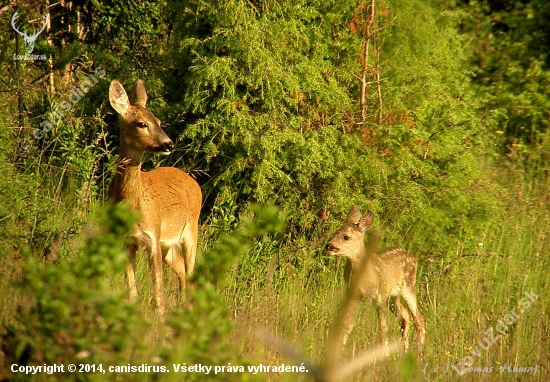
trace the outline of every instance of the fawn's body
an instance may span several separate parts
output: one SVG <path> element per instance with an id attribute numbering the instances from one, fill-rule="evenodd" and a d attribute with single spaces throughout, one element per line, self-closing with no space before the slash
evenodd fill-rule
<path id="1" fill-rule="evenodd" d="M 414 290 L 416 278 L 417 261 L 403 249 L 398 247 L 391 247 L 383 249 L 371 254 L 366 251 L 364 240 L 364 232 L 372 225 L 373 217 L 372 212 L 361 218 L 358 207 L 354 206 L 350 211 L 344 223 L 327 245 L 327 250 L 329 254 L 347 257 L 345 273 L 345 280 L 349 286 L 353 275 L 358 269 L 362 261 L 366 261 L 363 280 L 359 287 L 361 295 L 366 299 L 372 300 L 377 307 L 380 324 L 380 336 L 383 343 L 388 344 L 386 319 L 388 308 L 388 299 L 393 312 L 401 316 L 402 339 L 406 350 L 408 349 L 409 313 L 412 315 L 417 331 L 417 341 L 420 348 L 423 344 L 425 335 L 424 318 L 418 307 L 416 295 Z M 352 317 L 347 324 L 345 342 L 353 326 L 354 319 Z M 400 297 L 404 300 L 409 312 L 401 304 Z"/>
<path id="2" fill-rule="evenodd" d="M 147 253 L 153 285 L 153 292 L 157 311 L 162 314 L 165 308 L 162 272 L 162 261 L 168 264 L 177 274 L 181 291 L 185 287 L 186 276 L 193 272 L 196 258 L 198 235 L 198 222 L 202 201 L 201 189 L 194 179 L 179 169 L 170 167 L 160 167 L 148 172 L 141 172 L 142 159 L 145 152 L 157 153 L 167 155 L 173 151 L 173 144 L 162 129 L 159 121 L 146 107 L 147 97 L 143 81 L 137 80 L 129 97 L 119 81 L 112 81 L 109 94 L 110 102 L 119 115 L 120 135 L 120 161 L 114 178 L 109 189 L 109 200 L 116 202 L 124 201 L 129 203 L 131 208 L 141 213 L 141 218 L 131 234 L 132 243 L 128 249 L 130 253 L 130 263 L 126 271 L 131 299 L 138 295 L 135 274 L 135 254 L 138 249 L 143 248 Z M 178 250 L 183 251 L 183 257 L 178 254 Z"/>

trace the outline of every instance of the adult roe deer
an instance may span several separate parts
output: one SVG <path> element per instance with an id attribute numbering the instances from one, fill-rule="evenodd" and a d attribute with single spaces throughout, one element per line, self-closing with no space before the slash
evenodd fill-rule
<path id="1" fill-rule="evenodd" d="M 135 254 L 138 249 L 144 248 L 147 254 L 152 281 L 154 298 L 157 312 L 162 315 L 165 310 L 164 291 L 162 275 L 162 260 L 176 272 L 179 282 L 180 292 L 185 288 L 186 276 L 193 273 L 196 258 L 198 235 L 198 222 L 202 201 L 202 195 L 200 187 L 195 180 L 181 170 L 171 167 L 160 167 L 148 172 L 142 172 L 141 168 L 143 155 L 147 152 L 169 155 L 173 151 L 174 145 L 160 126 L 160 120 L 146 108 L 147 96 L 144 81 L 137 79 L 129 96 L 120 82 L 113 80 L 110 85 L 109 96 L 110 104 L 118 114 L 120 133 L 120 161 L 117 167 L 117 171 L 110 185 L 108 199 L 114 202 L 126 201 L 132 209 L 140 212 L 141 218 L 130 234 L 133 243 L 128 247 L 130 262 L 126 270 L 130 299 L 137 297 L 137 288 L 135 274 Z M 175 251 L 183 250 L 183 257 Z"/>
<path id="2" fill-rule="evenodd" d="M 404 301 L 413 318 L 417 331 L 416 336 L 419 350 L 422 346 L 425 338 L 424 318 L 417 305 L 415 287 L 417 264 L 416 260 L 403 249 L 398 247 L 389 247 L 373 253 L 366 251 L 364 240 L 365 231 L 372 225 L 374 218 L 373 214 L 369 212 L 362 219 L 358 206 L 353 206 L 349 212 L 345 221 L 327 245 L 327 252 L 332 255 L 342 256 L 348 258 L 345 270 L 345 280 L 349 286 L 353 273 L 358 271 L 360 265 L 364 260 L 364 279 L 359 287 L 361 295 L 366 299 L 371 299 L 377 308 L 380 324 L 380 337 L 383 344 L 388 344 L 386 319 L 389 299 L 393 313 L 401 315 L 402 340 L 406 351 L 408 347 L 409 314 L 400 301 L 401 297 Z M 346 322 L 344 341 L 344 345 L 353 326 L 354 316 Z"/>

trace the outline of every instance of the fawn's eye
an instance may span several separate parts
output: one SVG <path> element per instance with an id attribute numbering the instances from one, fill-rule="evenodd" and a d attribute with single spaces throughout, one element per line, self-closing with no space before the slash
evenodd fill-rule
<path id="1" fill-rule="evenodd" d="M 145 128 L 148 127 L 147 123 L 143 122 L 138 122 L 136 123 L 137 127 L 141 128 Z"/>
<path id="2" fill-rule="evenodd" d="M 343 238 L 344 241 L 346 241 L 350 240 L 350 236 L 346 235 L 344 235 Z"/>

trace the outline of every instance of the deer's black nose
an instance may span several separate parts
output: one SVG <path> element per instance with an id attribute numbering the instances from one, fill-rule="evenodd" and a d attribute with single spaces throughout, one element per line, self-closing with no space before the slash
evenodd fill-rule
<path id="1" fill-rule="evenodd" d="M 172 141 L 171 140 L 167 140 L 169 141 L 164 142 L 162 146 L 162 150 L 166 152 L 172 152 L 174 148 L 174 145 Z"/>

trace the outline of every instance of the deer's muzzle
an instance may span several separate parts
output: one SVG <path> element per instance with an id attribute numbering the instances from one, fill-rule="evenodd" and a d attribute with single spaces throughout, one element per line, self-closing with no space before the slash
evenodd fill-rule
<path id="1" fill-rule="evenodd" d="M 161 145 L 156 148 L 156 152 L 160 154 L 168 155 L 171 154 L 174 148 L 174 145 L 172 141 L 170 140 L 163 142 Z"/>

